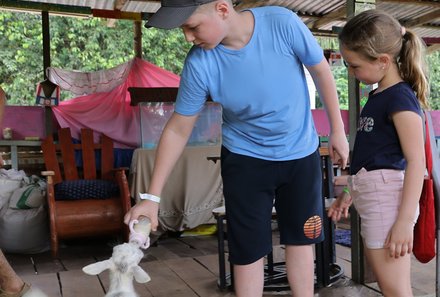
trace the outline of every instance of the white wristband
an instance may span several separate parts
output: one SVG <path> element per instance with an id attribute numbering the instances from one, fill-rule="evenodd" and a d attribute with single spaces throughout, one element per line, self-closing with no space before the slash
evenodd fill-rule
<path id="1" fill-rule="evenodd" d="M 155 202 L 160 203 L 161 198 L 157 196 L 151 194 L 145 193 L 139 193 L 139 196 L 141 200 L 149 200 Z"/>

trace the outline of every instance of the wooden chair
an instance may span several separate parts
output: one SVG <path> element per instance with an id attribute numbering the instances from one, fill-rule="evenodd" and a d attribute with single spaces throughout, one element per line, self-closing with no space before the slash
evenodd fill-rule
<path id="1" fill-rule="evenodd" d="M 92 129 L 81 129 L 81 144 L 75 144 L 72 140 L 69 128 L 63 128 L 58 131 L 59 142 L 54 141 L 53 135 L 48 137 L 42 142 L 42 147 L 46 170 L 41 174 L 47 177 L 47 198 L 49 210 L 51 241 L 51 248 L 53 257 L 58 257 L 58 247 L 60 239 L 65 239 L 117 234 L 122 234 L 126 241 L 128 237 L 128 229 L 123 222 L 123 216 L 131 208 L 129 190 L 124 168 L 113 169 L 113 142 L 109 137 L 102 135 L 99 143 L 94 143 Z M 100 169 L 97 170 L 95 155 L 100 155 Z M 75 157 L 75 153 L 80 156 L 77 159 L 82 159 L 82 166 L 77 166 L 78 161 Z"/>

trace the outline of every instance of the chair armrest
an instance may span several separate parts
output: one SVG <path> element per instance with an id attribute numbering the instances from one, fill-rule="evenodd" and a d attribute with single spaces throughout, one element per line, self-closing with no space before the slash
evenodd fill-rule
<path id="1" fill-rule="evenodd" d="M 112 171 L 127 171 L 130 169 L 127 167 L 120 167 L 116 168 L 113 168 Z"/>
<path id="2" fill-rule="evenodd" d="M 42 171 L 41 174 L 43 176 L 54 176 L 55 174 L 55 172 L 53 171 Z"/>

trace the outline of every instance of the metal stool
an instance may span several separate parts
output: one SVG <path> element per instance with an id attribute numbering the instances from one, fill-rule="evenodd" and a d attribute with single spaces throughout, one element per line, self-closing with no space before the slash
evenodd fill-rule
<path id="1" fill-rule="evenodd" d="M 343 276 L 343 270 L 341 266 L 333 262 L 334 260 L 334 236 L 330 218 L 324 225 L 326 240 L 323 242 L 315 245 L 315 252 L 316 256 L 315 265 L 315 275 L 316 273 L 315 287 L 323 287 L 331 284 Z M 226 215 L 225 206 L 213 209 L 212 211 L 217 223 L 218 254 L 219 268 L 219 276 L 218 285 L 221 290 L 228 289 L 233 289 L 233 268 L 230 263 L 230 273 L 226 274 L 226 265 L 224 241 L 225 241 L 224 224 L 226 220 Z M 288 282 L 285 262 L 278 262 L 274 263 L 272 253 L 267 255 L 267 263 L 264 270 L 264 291 L 280 291 L 291 290 Z M 276 219 L 276 212 L 274 208 L 272 210 L 272 219 Z"/>
<path id="2" fill-rule="evenodd" d="M 226 240 L 223 226 L 226 219 L 226 214 L 225 207 L 223 206 L 211 210 L 217 222 L 218 255 L 219 263 L 219 276 L 218 285 L 220 289 L 233 289 L 233 271 L 232 264 L 230 264 L 230 273 L 226 274 L 226 264 L 224 242 Z M 264 291 L 278 291 L 289 290 L 289 285 L 287 280 L 287 276 L 285 262 L 278 262 L 274 263 L 272 251 L 266 256 L 267 260 L 267 264 L 265 265 L 264 276 Z M 272 210 L 272 219 L 276 219 L 276 212 L 274 208 Z"/>

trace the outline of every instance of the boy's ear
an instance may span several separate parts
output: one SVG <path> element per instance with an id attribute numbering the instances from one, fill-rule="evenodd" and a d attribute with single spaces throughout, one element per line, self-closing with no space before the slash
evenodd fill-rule
<path id="1" fill-rule="evenodd" d="M 230 6 L 230 2 L 226 0 L 220 0 L 222 1 L 218 1 L 215 6 L 216 11 L 223 17 L 227 17 L 231 11 L 229 10 L 234 8 Z"/>

